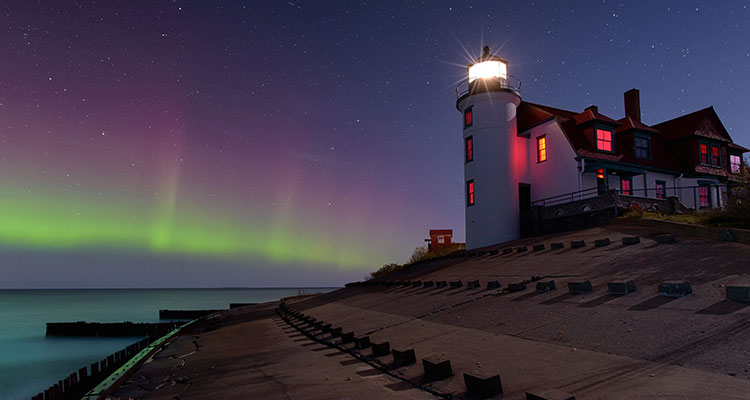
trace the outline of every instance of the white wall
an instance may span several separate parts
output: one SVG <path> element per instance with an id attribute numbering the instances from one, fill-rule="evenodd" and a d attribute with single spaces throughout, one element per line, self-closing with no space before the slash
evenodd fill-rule
<path id="1" fill-rule="evenodd" d="M 620 177 L 616 175 L 613 175 L 609 174 L 607 179 L 608 185 L 607 187 L 612 190 L 618 189 L 619 190 L 621 186 Z M 633 179 L 632 183 L 635 187 L 636 181 L 635 177 L 634 176 Z M 594 175 L 596 174 L 591 173 Z"/>
<path id="2" fill-rule="evenodd" d="M 582 185 L 581 186 L 581 190 L 591 189 L 597 187 L 597 182 L 596 173 L 592 172 L 587 172 L 582 175 L 581 178 Z"/>
<path id="3" fill-rule="evenodd" d="M 509 91 L 494 91 L 475 94 L 462 99 L 459 105 L 463 129 L 463 111 L 468 107 L 472 106 L 473 122 L 471 127 L 463 130 L 463 139 L 472 135 L 474 152 L 472 161 L 465 164 L 465 182 L 473 178 L 475 187 L 475 205 L 466 207 L 466 244 L 468 249 L 482 247 L 520 238 L 518 186 L 517 178 L 525 163 L 524 157 L 516 151 L 517 129 L 516 110 L 521 101 L 519 96 Z M 464 186 L 464 197 L 467 192 Z"/>
<path id="4" fill-rule="evenodd" d="M 646 176 L 648 192 L 648 197 L 656 198 L 656 182 L 657 180 L 665 182 L 666 190 L 665 197 L 670 197 L 675 195 L 679 196 L 679 193 L 676 194 L 674 189 L 675 185 L 675 176 L 670 174 L 661 173 L 655 172 L 648 172 Z M 641 192 L 635 194 L 641 196 Z"/>
<path id="5" fill-rule="evenodd" d="M 682 204 L 689 208 L 695 209 L 696 207 L 697 193 L 695 193 L 695 189 L 679 189 L 678 192 L 678 196 Z M 684 177 L 676 179 L 677 187 L 691 187 L 698 186 L 698 179 L 694 178 L 687 178 Z"/>
<path id="6" fill-rule="evenodd" d="M 688 188 L 678 190 L 680 193 L 680 200 L 686 207 L 695 209 L 698 198 L 697 189 Z M 720 188 L 716 187 L 712 187 L 708 190 L 711 196 L 711 206 L 714 208 L 723 206 L 726 200 L 726 186 Z M 683 177 L 675 179 L 677 187 L 695 187 L 699 186 L 699 181 L 710 181 L 713 179 L 707 178 L 690 178 Z M 668 195 L 671 195 L 671 191 L 668 190 Z M 718 181 L 715 182 L 718 186 Z"/>
<path id="7" fill-rule="evenodd" d="M 528 162 L 527 173 L 521 177 L 520 182 L 531 184 L 531 199 L 534 201 L 568 193 L 579 191 L 579 172 L 577 166 L 576 155 L 556 120 L 552 120 L 526 131 L 530 134 L 530 139 L 518 138 L 526 143 L 526 151 Z M 538 162 L 537 149 L 537 139 L 546 134 L 547 160 L 543 162 Z"/>

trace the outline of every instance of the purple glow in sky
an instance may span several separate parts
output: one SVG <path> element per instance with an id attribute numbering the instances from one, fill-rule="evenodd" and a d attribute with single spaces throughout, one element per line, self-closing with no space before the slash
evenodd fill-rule
<path id="1" fill-rule="evenodd" d="M 1 287 L 63 287 L 300 286 L 332 285 L 358 279 L 387 262 L 403 262 L 431 229 L 454 229 L 456 241 L 464 238 L 460 115 L 455 109 L 455 85 L 467 76 L 465 66 L 486 44 L 510 63 L 509 72 L 522 80 L 522 99 L 577 111 L 595 103 L 605 115 L 623 116 L 622 92 L 634 87 L 640 89 L 644 123 L 655 123 L 712 105 L 737 143 L 750 144 L 750 122 L 745 118 L 750 90 L 750 6 L 747 1 L 705 2 L 683 1 L 627 2 L 340 2 L 235 2 L 167 1 L 49 2 L 7 1 L 0 8 L 0 55 L 0 213 Z"/>

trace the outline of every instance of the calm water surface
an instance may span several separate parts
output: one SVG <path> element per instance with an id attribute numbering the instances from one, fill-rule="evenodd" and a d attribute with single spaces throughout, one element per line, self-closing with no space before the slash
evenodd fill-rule
<path id="1" fill-rule="evenodd" d="M 45 338 L 45 323 L 74 321 L 115 322 L 127 321 L 140 322 L 158 322 L 158 309 L 225 309 L 232 303 L 251 303 L 277 300 L 282 297 L 331 291 L 336 288 L 266 288 L 260 289 L 143 289 L 59 290 L 0 290 L 0 399 L 29 399 L 61 378 L 138 340 L 137 338 Z"/>

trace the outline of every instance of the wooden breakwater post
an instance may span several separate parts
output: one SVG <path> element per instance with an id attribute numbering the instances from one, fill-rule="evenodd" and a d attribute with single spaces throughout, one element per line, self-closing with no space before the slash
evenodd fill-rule
<path id="1" fill-rule="evenodd" d="M 91 364 L 90 368 L 85 366 L 70 374 L 52 385 L 43 391 L 32 397 L 32 400 L 64 399 L 80 399 L 101 382 L 105 380 L 108 376 L 122 366 L 129 360 L 141 351 L 145 349 L 159 337 L 153 336 L 148 338 L 140 340 L 108 356 L 99 362 L 95 362 Z"/>
<path id="2" fill-rule="evenodd" d="M 174 322 L 154 323 L 136 323 L 130 322 L 106 323 L 78 321 L 76 322 L 50 322 L 46 323 L 46 336 L 76 336 L 109 337 L 148 336 L 163 335 L 177 327 L 178 323 Z"/>

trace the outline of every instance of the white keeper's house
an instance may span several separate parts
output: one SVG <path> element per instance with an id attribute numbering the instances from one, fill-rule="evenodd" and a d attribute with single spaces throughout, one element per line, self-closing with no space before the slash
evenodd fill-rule
<path id="1" fill-rule="evenodd" d="M 572 111 L 521 101 L 520 81 L 508 74 L 508 62 L 492 54 L 486 46 L 484 54 L 468 67 L 468 79 L 457 87 L 457 109 L 462 113 L 466 209 L 466 242 L 468 250 L 520 238 L 520 213 L 536 205 L 558 204 L 602 195 L 607 192 L 636 200 L 674 198 L 687 209 L 704 210 L 723 206 L 727 184 L 740 169 L 746 148 L 735 144 L 714 110 L 710 107 L 660 123 L 648 125 L 641 121 L 639 90 L 632 89 L 624 93 L 625 116 L 617 119 L 602 115 L 594 105 L 579 111 Z"/>

